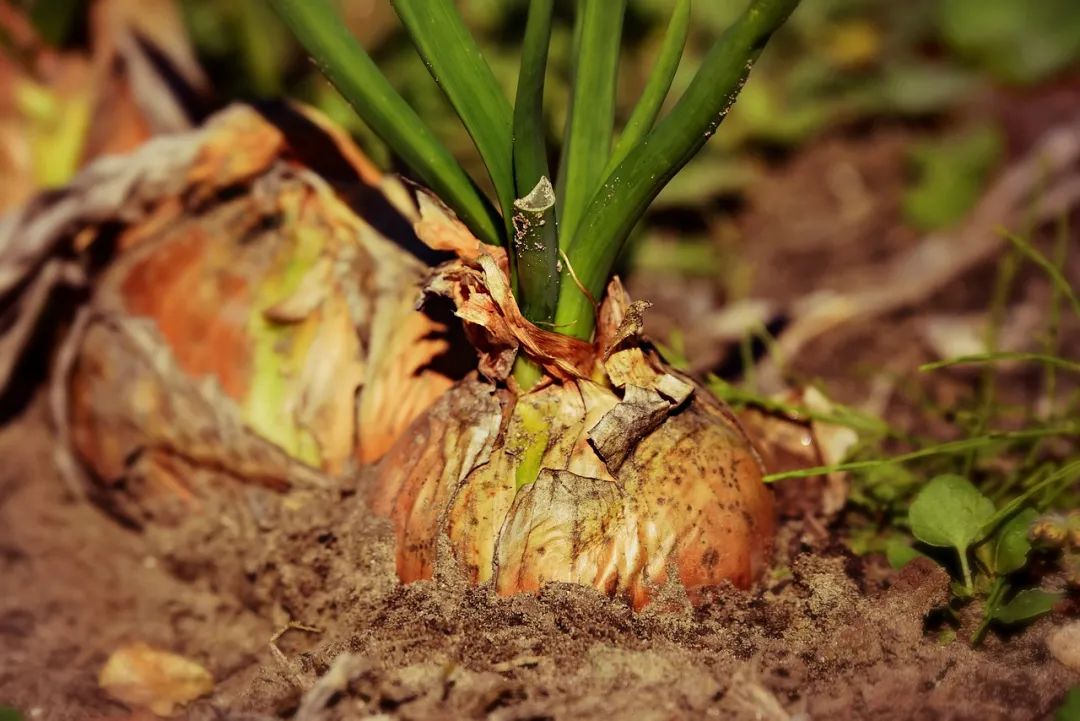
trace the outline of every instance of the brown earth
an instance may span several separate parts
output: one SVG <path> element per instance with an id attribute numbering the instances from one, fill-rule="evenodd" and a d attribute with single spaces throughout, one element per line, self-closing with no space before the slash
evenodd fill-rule
<path id="1" fill-rule="evenodd" d="M 1055 620 L 1045 619 L 1007 642 L 994 638 L 977 651 L 961 641 L 942 643 L 925 627 L 925 616 L 947 598 L 947 576 L 930 562 L 916 562 L 895 576 L 836 547 L 813 548 L 800 522 L 789 522 L 782 531 L 783 546 L 774 578 L 753 593 L 721 588 L 699 609 L 690 611 L 677 593 L 643 614 L 577 586 L 551 585 L 536 597 L 497 598 L 487 589 L 470 588 L 445 567 L 436 580 L 400 587 L 393 572 L 391 530 L 368 514 L 354 493 L 344 491 L 322 498 L 244 543 L 231 528 L 197 521 L 169 541 L 184 544 L 180 552 L 165 551 L 166 543 L 128 531 L 71 493 L 49 468 L 51 439 L 36 408 L 0 433 L 0 452 L 6 461 L 0 486 L 4 591 L 0 601 L 0 698 L 38 719 L 126 718 L 123 708 L 97 689 L 96 674 L 110 652 L 126 641 L 143 640 L 206 664 L 218 681 L 214 695 L 188 708 L 191 719 L 245 719 L 291 717 L 303 695 L 342 653 L 346 680 L 321 712 L 298 718 L 531 718 L 896 718 L 1044 719 L 1076 677 L 1050 657 L 1043 643 Z M 291 621 L 317 630 L 288 629 L 271 651 L 271 636 Z"/>

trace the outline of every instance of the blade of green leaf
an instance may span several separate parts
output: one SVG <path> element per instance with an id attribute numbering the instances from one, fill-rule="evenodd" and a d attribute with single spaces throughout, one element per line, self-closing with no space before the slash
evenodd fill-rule
<path id="1" fill-rule="evenodd" d="M 513 116 L 513 164 L 516 196 L 520 198 L 528 194 L 542 177 L 550 177 L 545 140 L 545 126 L 543 120 L 543 98 L 555 0 L 530 0 L 522 49 Z"/>
<path id="2" fill-rule="evenodd" d="M 991 353 L 975 354 L 955 357 L 925 364 L 919 367 L 919 371 L 931 371 L 957 365 L 1014 361 L 1036 362 L 1073 372 L 1080 373 L 1080 364 L 1060 357 L 1036 353 L 1014 352 L 995 352 Z"/>
<path id="3" fill-rule="evenodd" d="M 909 514 L 912 532 L 917 539 L 932 546 L 956 548 L 961 551 L 971 546 L 979 535 L 984 522 L 993 515 L 995 510 L 992 502 L 987 498 L 966 478 L 953 474 L 945 474 L 935 478 L 922 488 L 912 503 Z"/>
<path id="4" fill-rule="evenodd" d="M 556 186 L 560 247 L 567 248 L 587 206 L 600 185 L 603 171 L 609 157 L 613 132 L 618 67 L 623 21 L 627 0 L 578 0 L 576 7 L 573 88 Z"/>
<path id="5" fill-rule="evenodd" d="M 448 151 L 382 74 L 372 59 L 349 32 L 329 0 L 271 0 L 276 10 L 322 71 L 362 118 L 417 174 L 439 197 L 451 207 L 481 240 L 491 244 L 501 244 L 506 232 L 498 212 Z"/>
<path id="6" fill-rule="evenodd" d="M 696 153 L 719 126 L 742 87 L 754 62 L 771 36 L 785 22 L 800 0 L 754 0 L 712 47 L 687 89 L 670 113 L 640 142 L 635 146 L 592 197 L 579 227 L 573 228 L 567 252 L 570 268 L 593 297 L 600 297 L 608 276 L 627 238 L 652 201 L 664 186 Z M 555 324 L 572 336 L 584 339 L 591 337 L 595 320 L 589 296 L 564 277 Z"/>
<path id="7" fill-rule="evenodd" d="M 508 224 L 515 198 L 512 163 L 512 108 L 452 0 L 390 0 L 393 7 L 432 76 L 454 108 L 472 139 L 489 173 L 505 218 Z"/>
<path id="8" fill-rule="evenodd" d="M 558 298 L 558 233 L 548 166 L 543 115 L 543 96 L 554 5 L 554 0 L 530 0 L 513 116 L 513 155 L 515 187 L 514 235 L 512 241 L 513 278 L 518 301 L 525 317 L 535 323 L 552 323 Z M 537 190 L 552 196 L 552 203 L 537 202 Z M 526 231 L 520 238 L 519 231 Z"/>
<path id="9" fill-rule="evenodd" d="M 691 0 L 676 0 L 676 5 L 672 13 L 658 56 L 641 95 L 616 143 L 610 159 L 601 177 L 606 178 L 622 161 L 634 146 L 642 140 L 652 128 L 662 108 L 681 60 L 689 32 Z"/>
<path id="10" fill-rule="evenodd" d="M 1004 232 L 1005 237 L 1018 249 L 1045 272 L 1058 291 L 1069 301 L 1076 316 L 1080 319 L 1080 299 L 1060 269 L 1025 239 L 1015 233 Z"/>
<path id="11" fill-rule="evenodd" d="M 978 536 L 981 526 L 994 512 L 994 505 L 966 478 L 953 474 L 945 474 L 935 478 L 922 488 L 912 503 L 909 512 L 909 519 L 913 535 L 922 542 L 933 546 L 954 548 L 958 554 L 967 595 L 971 594 L 973 587 L 968 557 L 968 552 Z"/>
<path id="12" fill-rule="evenodd" d="M 937 455 L 951 454 L 967 450 L 980 448 L 994 442 L 1021 440 L 1058 436 L 1069 436 L 1080 433 L 1080 424 L 1071 424 L 1014 431 L 996 431 L 976 437 L 946 442 L 889 458 L 847 462 L 769 474 L 764 477 L 766 484 L 793 478 L 811 477 L 828 473 L 871 469 L 885 464 L 900 463 Z"/>

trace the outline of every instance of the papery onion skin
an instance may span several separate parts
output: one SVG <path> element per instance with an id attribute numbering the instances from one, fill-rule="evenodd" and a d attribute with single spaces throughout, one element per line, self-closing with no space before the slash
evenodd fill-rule
<path id="1" fill-rule="evenodd" d="M 115 207 L 116 220 L 87 222 L 82 230 L 83 251 L 107 258 L 94 279 L 93 295 L 65 350 L 54 381 L 54 416 L 80 475 L 89 476 L 93 493 L 134 523 L 150 520 L 179 499 L 195 510 L 200 496 L 220 495 L 230 481 L 285 491 L 315 484 L 323 487 L 384 453 L 404 428 L 466 371 L 452 377 L 432 360 L 448 352 L 447 323 L 415 308 L 428 267 L 380 231 L 392 227 L 407 233 L 417 211 L 398 181 L 380 176 L 341 133 L 313 112 L 297 107 L 275 121 L 240 104 L 221 112 L 188 137 L 175 139 L 185 151 L 165 187 L 152 185 L 131 201 L 139 208 Z M 305 163 L 311 146 L 323 149 L 319 162 L 333 171 L 324 179 Z M 197 468 L 220 476 L 197 491 L 190 485 Z M 128 182 L 123 167 L 111 181 L 123 190 Z M 346 201 L 362 196 L 364 217 Z M 139 156 L 131 161 L 136 169 L 147 161 Z"/>
<path id="2" fill-rule="evenodd" d="M 589 432 L 600 417 L 621 401 L 618 393 L 590 382 L 554 384 L 514 400 L 483 381 L 468 381 L 453 389 L 415 423 L 379 465 L 373 498 L 375 511 L 394 520 L 399 540 L 397 562 L 400 579 L 407 582 L 431 577 L 434 571 L 439 534 L 447 534 L 455 559 L 475 583 L 491 582 L 500 595 L 534 591 L 550 581 L 576 582 L 628 600 L 637 609 L 649 603 L 674 571 L 692 601 L 700 601 L 702 589 L 728 582 L 745 589 L 760 577 L 770 558 L 774 526 L 772 492 L 762 483 L 762 467 L 752 446 L 729 411 L 699 388 L 691 400 L 642 439 L 616 473 L 611 473 L 589 442 Z M 537 481 L 516 489 L 514 470 L 519 459 L 507 450 L 515 445 L 516 402 L 557 408 Z"/>

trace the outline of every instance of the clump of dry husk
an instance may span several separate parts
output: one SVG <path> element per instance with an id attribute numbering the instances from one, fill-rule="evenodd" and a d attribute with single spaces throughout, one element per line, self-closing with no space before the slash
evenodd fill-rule
<path id="1" fill-rule="evenodd" d="M 774 522 L 772 495 L 762 482 L 762 462 L 731 412 L 706 391 L 668 367 L 642 336 L 643 303 L 630 303 L 617 278 L 611 283 L 599 312 L 596 344 L 589 344 L 535 327 L 522 317 L 510 292 L 502 252 L 468 252 L 458 261 L 441 266 L 427 283 L 428 294 L 450 296 L 480 357 L 479 374 L 458 384 L 413 423 L 379 464 L 372 502 L 376 511 L 394 521 L 398 537 L 397 569 L 403 582 L 433 575 L 439 538 L 445 533 L 456 561 L 475 583 L 490 583 L 502 595 L 535 590 L 550 581 L 576 582 L 628 600 L 639 609 L 675 576 L 695 601 L 703 588 L 729 582 L 745 588 L 758 578 L 770 556 Z M 418 225 L 421 236 L 469 238 L 465 230 L 431 201 L 421 205 L 427 226 Z M 546 380 L 527 392 L 518 390 L 509 375 L 517 353 L 523 353 L 546 370 Z"/>
<path id="2" fill-rule="evenodd" d="M 415 205 L 400 183 L 380 175 L 346 137 L 309 110 L 289 106 L 265 112 L 234 105 L 196 131 L 157 139 L 129 157 L 106 159 L 90 166 L 61 192 L 22 209 L 0 228 L 0 255 L 10 272 L 9 299 L 49 277 L 80 277 L 90 296 L 56 364 L 53 410 L 70 452 L 68 470 L 86 474 L 96 495 L 132 522 L 184 516 L 233 484 L 283 490 L 331 486 L 331 479 L 378 457 L 408 424 L 455 381 L 455 375 L 432 361 L 449 349 L 447 324 L 414 308 L 428 265 L 401 247 L 415 217 Z M 78 272 L 46 273 L 59 262 Z M 41 308 L 22 308 L 26 317 Z"/>

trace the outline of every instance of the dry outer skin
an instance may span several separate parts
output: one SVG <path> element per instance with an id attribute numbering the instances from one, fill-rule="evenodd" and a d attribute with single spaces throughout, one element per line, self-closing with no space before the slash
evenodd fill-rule
<path id="1" fill-rule="evenodd" d="M 630 303 L 617 279 L 612 283 L 599 316 L 598 345 L 567 351 L 545 341 L 548 334 L 522 319 L 495 258 L 483 254 L 440 266 L 426 291 L 452 297 L 480 356 L 479 370 L 489 382 L 465 381 L 454 387 L 422 415 L 380 462 L 371 503 L 375 512 L 392 520 L 398 533 L 398 577 L 407 582 L 431 577 L 438 539 L 446 533 L 455 557 L 474 584 L 490 581 L 501 595 L 535 591 L 551 581 L 580 583 L 629 600 L 636 609 L 645 606 L 670 579 L 677 579 L 696 603 L 704 589 L 727 581 L 746 589 L 766 569 L 772 548 L 774 513 L 771 491 L 763 485 L 761 460 L 730 411 L 701 388 L 673 374 L 642 337 L 644 303 Z M 519 349 L 550 375 L 529 392 L 499 390 Z"/>
<path id="2" fill-rule="evenodd" d="M 693 612 L 675 589 L 664 601 L 639 614 L 586 588 L 562 584 L 546 585 L 539 594 L 500 598 L 487 587 L 473 587 L 453 565 L 441 565 L 433 580 L 402 586 L 396 581 L 392 530 L 366 513 L 357 495 L 335 493 L 271 522 L 249 537 L 206 519 L 183 530 L 163 531 L 179 549 L 197 548 L 204 558 L 197 564 L 175 565 L 161 543 L 127 531 L 87 503 L 68 497 L 51 467 L 49 432 L 37 411 L 0 430 L 0 549 L 5 591 L 0 597 L 0 700 L 54 721 L 127 717 L 97 686 L 96 677 L 109 653 L 126 643 L 140 639 L 203 664 L 216 678 L 214 694 L 189 708 L 192 721 L 265 721 L 293 716 L 303 696 L 345 651 L 357 657 L 330 705 L 307 704 L 305 721 L 355 720 L 382 714 L 391 719 L 760 719 L 767 704 L 814 719 L 1044 719 L 1078 676 L 1051 658 L 1044 642 L 1058 620 L 1047 618 L 1005 643 L 993 636 L 977 651 L 960 642 L 942 644 L 924 630 L 923 615 L 946 598 L 947 579 L 937 567 L 918 561 L 881 588 L 869 579 L 879 574 L 851 557 L 828 550 L 777 559 L 794 574 L 750 593 L 721 587 Z M 286 666 L 269 650 L 269 639 L 290 620 L 317 628 L 319 633 L 291 630 L 278 640 Z M 799 525 L 788 525 L 780 536 L 800 535 Z"/>
<path id="3" fill-rule="evenodd" d="M 410 421 L 464 372 L 441 359 L 451 345 L 447 323 L 414 308 L 427 265 L 384 235 L 407 243 L 416 211 L 393 180 L 381 178 L 345 136 L 308 110 L 290 108 L 264 113 L 234 105 L 193 133 L 164 138 L 122 162 L 94 164 L 64 191 L 8 218 L 0 233 L 0 247 L 14 254 L 9 283 L 36 283 L 33 275 L 46 254 L 71 255 L 93 291 L 56 366 L 53 407 L 62 438 L 73 452 L 66 468 L 87 470 L 99 498 L 130 521 L 171 520 L 205 506 L 214 493 L 229 497 L 234 482 L 284 491 L 329 485 L 330 479 L 381 455 Z M 154 164 L 167 145 L 165 168 Z"/>

